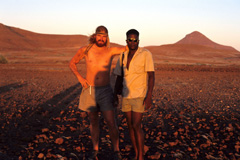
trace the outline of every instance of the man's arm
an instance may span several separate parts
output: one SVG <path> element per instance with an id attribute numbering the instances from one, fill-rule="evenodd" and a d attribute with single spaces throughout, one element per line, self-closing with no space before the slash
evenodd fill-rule
<path id="1" fill-rule="evenodd" d="M 122 87 L 121 89 L 122 83 L 121 85 L 122 81 L 121 79 L 122 77 L 121 76 L 117 76 L 114 88 L 114 106 L 117 107 L 119 102 L 118 101 L 118 94 L 123 91 L 121 91 Z"/>
<path id="2" fill-rule="evenodd" d="M 122 83 L 121 85 L 122 81 L 122 76 L 117 76 L 114 89 L 114 95 L 116 96 L 120 93 L 122 88 L 121 89 Z"/>
<path id="3" fill-rule="evenodd" d="M 72 71 L 75 75 L 80 83 L 81 83 L 82 87 L 86 88 L 88 87 L 88 83 L 86 79 L 81 76 L 77 69 L 77 68 L 76 64 L 80 62 L 79 61 L 83 59 L 85 55 L 84 54 L 85 46 L 84 48 L 80 48 L 73 58 L 71 60 L 69 64 L 69 66 Z"/>
<path id="4" fill-rule="evenodd" d="M 114 106 L 117 107 L 118 105 L 118 96 L 117 96 L 119 92 L 121 89 L 122 78 L 121 73 L 122 75 L 121 70 L 122 72 L 120 63 L 121 59 L 120 61 L 121 57 L 120 59 L 121 56 L 120 56 L 117 62 L 114 70 L 114 74 L 117 75 L 116 82 L 115 80 L 114 93 Z"/>
<path id="5" fill-rule="evenodd" d="M 146 108 L 145 108 L 146 110 L 150 108 L 152 104 L 152 94 L 154 86 L 155 80 L 155 75 L 154 71 L 150 71 L 152 72 L 147 72 L 148 76 L 148 87 L 147 94 L 144 100 L 144 103 Z"/>
<path id="6" fill-rule="evenodd" d="M 128 46 L 124 46 L 126 47 L 111 47 L 111 52 L 113 56 L 121 54 L 123 52 L 127 51 L 128 50 Z"/>

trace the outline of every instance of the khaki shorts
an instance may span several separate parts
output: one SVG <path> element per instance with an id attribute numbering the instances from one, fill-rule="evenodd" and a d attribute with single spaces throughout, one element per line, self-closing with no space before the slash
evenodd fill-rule
<path id="1" fill-rule="evenodd" d="M 80 96 L 79 105 L 79 109 L 89 112 L 100 111 L 105 111 L 112 110 L 114 109 L 113 102 L 113 91 L 110 85 L 106 86 L 96 87 L 93 87 L 83 88 Z"/>
<path id="2" fill-rule="evenodd" d="M 144 97 L 139 97 L 141 98 L 133 98 L 129 99 L 125 98 L 122 99 L 122 112 L 127 112 L 131 111 L 143 113 L 145 109 L 145 105 L 143 105 Z"/>

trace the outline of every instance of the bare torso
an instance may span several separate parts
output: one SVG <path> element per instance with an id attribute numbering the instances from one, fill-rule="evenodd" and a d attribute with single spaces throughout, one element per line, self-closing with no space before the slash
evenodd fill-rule
<path id="1" fill-rule="evenodd" d="M 69 64 L 70 69 L 71 69 L 76 76 L 81 85 L 86 88 L 90 85 L 93 86 L 105 86 L 110 84 L 110 72 L 112 60 L 115 55 L 119 55 L 120 53 L 125 51 L 127 49 L 124 47 L 110 47 L 112 48 L 104 47 L 99 47 L 94 44 L 90 49 L 87 54 L 83 53 L 85 52 L 87 47 L 84 47 L 80 48 L 73 58 L 71 60 Z M 76 65 L 81 59 L 85 58 L 86 64 L 86 77 L 84 77 L 79 73 Z"/>
<path id="2" fill-rule="evenodd" d="M 106 85 L 110 84 L 110 70 L 113 56 L 110 49 L 106 47 L 105 47 L 102 49 L 101 50 L 97 49 L 93 46 L 89 51 L 87 55 L 88 56 L 85 56 L 87 72 L 86 75 L 86 79 L 91 86 L 106 86 Z"/>

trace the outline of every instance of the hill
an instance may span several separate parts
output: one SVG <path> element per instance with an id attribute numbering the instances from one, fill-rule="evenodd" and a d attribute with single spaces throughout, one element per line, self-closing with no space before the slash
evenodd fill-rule
<path id="1" fill-rule="evenodd" d="M 153 56 L 156 61 L 163 63 L 170 63 L 193 64 L 239 64 L 240 56 L 240 52 L 233 48 L 233 47 L 221 45 L 214 42 L 201 33 L 197 31 L 195 31 L 185 36 L 184 38 L 173 44 L 164 45 L 158 46 L 151 46 L 145 47 L 153 53 Z"/>
<path id="2" fill-rule="evenodd" d="M 88 36 L 82 35 L 62 35 L 44 34 L 36 33 L 29 31 L 17 28 L 4 25 L 0 23 L 0 54 L 4 55 L 12 63 L 42 63 L 68 62 L 70 59 L 77 51 L 80 47 L 88 44 Z M 121 46 L 119 45 L 111 42 L 111 46 Z"/>
<path id="3" fill-rule="evenodd" d="M 184 44 L 195 45 L 199 45 L 212 48 L 222 50 L 237 51 L 237 50 L 232 47 L 228 46 L 221 45 L 214 42 L 201 33 L 197 31 L 196 31 L 192 32 L 193 33 L 187 35 L 182 39 L 175 44 Z"/>
<path id="4" fill-rule="evenodd" d="M 88 40 L 88 37 L 84 35 L 60 35 L 42 34 L 36 33 L 29 31 L 13 27 L 11 27 L 4 25 L 0 23 L 0 50 L 9 50 L 24 49 L 22 50 L 45 48 L 58 48 L 79 47 L 87 44 Z M 111 45 L 118 45 L 113 43 L 112 43 Z"/>
<path id="5" fill-rule="evenodd" d="M 18 28 L 7 26 L 0 23 L 0 54 L 6 57 L 10 63 L 64 63 L 69 61 L 77 51 L 79 47 L 87 45 L 88 41 L 88 36 L 82 35 L 64 35 L 42 34 L 29 31 Z M 158 46 L 149 46 L 145 47 L 153 53 L 155 63 L 180 64 L 219 64 L 223 65 L 227 64 L 229 65 L 236 64 L 240 65 L 240 52 L 233 48 L 233 47 L 221 45 L 214 42 L 198 31 L 194 31 L 184 37 L 184 38 L 173 44 L 170 44 Z M 111 46 L 121 46 L 115 43 L 111 43 Z"/>
<path id="6" fill-rule="evenodd" d="M 0 49 L 3 50 L 27 50 L 31 49 L 52 48 L 57 48 L 74 47 L 78 47 L 87 43 L 88 38 L 87 36 L 79 35 L 59 35 L 41 34 L 28 31 L 13 27 L 6 26 L 2 24 L 0 24 L 0 34 L 1 32 L 0 41 Z"/>

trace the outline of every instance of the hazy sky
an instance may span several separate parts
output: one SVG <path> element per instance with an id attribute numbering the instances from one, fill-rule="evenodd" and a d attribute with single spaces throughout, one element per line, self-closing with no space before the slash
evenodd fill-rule
<path id="1" fill-rule="evenodd" d="M 240 0 L 0 0 L 0 22 L 6 25 L 24 29 L 39 33 L 56 34 L 73 34 L 90 35 L 94 32 L 96 27 L 100 25 L 104 25 L 109 29 L 110 41 L 124 45 L 126 37 L 125 34 L 127 30 L 134 28 L 140 32 L 140 46 L 171 44 L 176 42 L 183 38 L 188 34 L 194 31 L 199 31 L 213 41 L 220 44 L 231 46 L 240 51 Z"/>

